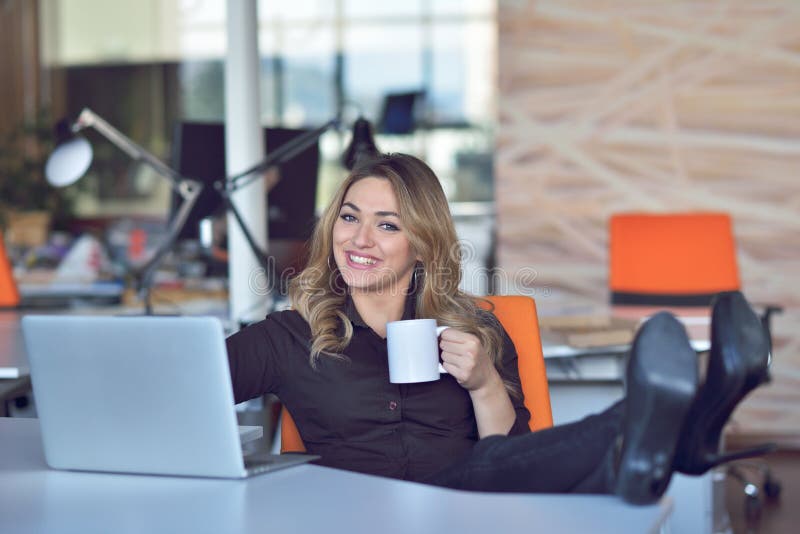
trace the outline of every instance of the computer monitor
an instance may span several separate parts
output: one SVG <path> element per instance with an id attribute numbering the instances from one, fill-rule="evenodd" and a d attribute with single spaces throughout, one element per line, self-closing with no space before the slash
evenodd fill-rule
<path id="1" fill-rule="evenodd" d="M 202 182 L 204 188 L 178 237 L 182 239 L 199 239 L 199 223 L 203 218 L 223 214 L 223 200 L 212 184 L 226 175 L 224 124 L 216 123 L 183 121 L 176 125 L 173 143 L 173 166 L 182 176 Z M 268 231 L 270 242 L 277 240 L 305 241 L 310 237 L 314 223 L 318 167 L 320 158 L 318 142 L 314 144 L 278 167 L 280 179 L 268 194 Z M 307 131 L 300 129 L 275 128 L 264 128 L 264 138 L 267 151 L 272 151 Z M 173 216 L 181 202 L 180 196 L 173 195 L 171 212 Z"/>
<path id="2" fill-rule="evenodd" d="M 378 130 L 381 133 L 392 134 L 408 134 L 413 133 L 417 126 L 419 112 L 418 107 L 425 97 L 424 91 L 411 91 L 400 93 L 391 93 L 384 96 L 383 106 L 378 124 Z"/>

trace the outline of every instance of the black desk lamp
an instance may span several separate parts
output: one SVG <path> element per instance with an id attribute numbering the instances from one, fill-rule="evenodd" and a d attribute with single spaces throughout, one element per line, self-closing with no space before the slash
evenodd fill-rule
<path id="1" fill-rule="evenodd" d="M 342 155 L 342 164 L 346 169 L 351 170 L 356 166 L 361 159 L 368 159 L 377 156 L 380 152 L 377 147 L 374 140 L 372 124 L 360 115 L 354 123 L 352 137 L 350 143 Z"/>
<path id="2" fill-rule="evenodd" d="M 341 121 L 336 117 L 314 130 L 309 131 L 293 139 L 270 153 L 265 160 L 246 170 L 233 176 L 214 182 L 214 187 L 222 198 L 224 207 L 233 214 L 245 238 L 263 270 L 266 278 L 266 287 L 274 287 L 275 278 L 274 263 L 269 261 L 269 256 L 259 247 L 231 198 L 234 193 L 260 177 L 263 172 L 290 160 L 316 142 L 323 133 L 332 128 L 337 128 Z M 380 153 L 374 141 L 371 124 L 360 115 L 354 123 L 352 138 L 342 157 L 342 165 L 351 171 L 360 161 L 374 157 Z"/>
<path id="3" fill-rule="evenodd" d="M 48 159 L 45 168 L 46 179 L 52 186 L 63 187 L 73 184 L 85 174 L 91 163 L 93 155 L 91 144 L 83 137 L 75 134 L 91 126 L 136 161 L 143 162 L 155 170 L 158 175 L 167 180 L 183 201 L 179 209 L 170 222 L 167 235 L 151 258 L 135 272 L 137 283 L 137 292 L 145 304 L 145 314 L 152 314 L 150 296 L 153 274 L 166 253 L 172 248 L 203 188 L 201 183 L 182 176 L 112 126 L 88 108 L 84 108 L 78 118 L 68 129 L 68 138 L 59 144 Z M 317 141 L 319 137 L 329 129 L 339 126 L 340 120 L 335 118 L 316 129 L 305 133 L 273 151 L 263 161 L 236 175 L 216 181 L 213 185 L 222 198 L 226 208 L 232 212 L 250 247 L 263 269 L 269 285 L 274 282 L 274 274 L 266 253 L 258 246 L 230 196 L 259 177 L 261 173 L 289 160 Z M 372 127 L 366 119 L 360 117 L 355 121 L 352 139 L 341 160 L 347 169 L 351 169 L 363 158 L 373 157 L 379 154 L 372 135 Z"/>

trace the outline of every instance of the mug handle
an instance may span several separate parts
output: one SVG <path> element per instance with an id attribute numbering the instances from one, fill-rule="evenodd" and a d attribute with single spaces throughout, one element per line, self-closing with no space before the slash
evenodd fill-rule
<path id="1" fill-rule="evenodd" d="M 439 326 L 436 328 L 437 338 L 440 336 L 443 331 L 451 327 L 447 326 Z M 449 374 L 443 367 L 441 361 L 439 364 L 439 373 Z"/>

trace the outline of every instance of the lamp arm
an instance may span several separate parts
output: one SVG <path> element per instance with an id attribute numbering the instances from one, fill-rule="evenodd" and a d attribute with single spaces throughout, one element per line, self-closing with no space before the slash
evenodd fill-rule
<path id="1" fill-rule="evenodd" d="M 230 210 L 238 224 L 246 240 L 252 251 L 265 273 L 268 283 L 268 287 L 270 287 L 274 278 L 273 265 L 270 264 L 268 255 L 260 248 L 241 215 L 239 211 L 231 200 L 230 195 L 227 191 L 220 191 L 226 209 Z"/>
<path id="2" fill-rule="evenodd" d="M 263 161 L 248 169 L 226 179 L 224 187 L 228 192 L 233 192 L 247 185 L 258 177 L 257 173 L 267 170 L 291 159 L 314 143 L 330 128 L 338 127 L 340 123 L 339 118 L 334 118 L 317 128 L 304 133 L 281 146 L 267 156 Z"/>
<path id="3" fill-rule="evenodd" d="M 241 214 L 230 197 L 238 190 L 260 177 L 260 173 L 291 159 L 317 141 L 322 134 L 332 127 L 338 127 L 340 121 L 337 117 L 317 128 L 304 133 L 281 146 L 266 157 L 263 161 L 244 171 L 227 178 L 215 182 L 214 186 L 222 197 L 226 208 L 231 212 L 252 252 L 262 268 L 267 279 L 267 286 L 272 287 L 275 280 L 274 263 L 270 261 L 270 257 L 256 242 Z"/>
<path id="4" fill-rule="evenodd" d="M 178 211 L 170 223 L 167 235 L 148 262 L 138 270 L 140 274 L 137 283 L 137 291 L 141 299 L 145 302 L 146 314 L 150 315 L 152 311 L 150 299 L 151 280 L 164 255 L 172 248 L 192 209 L 203 189 L 202 184 L 189 180 L 181 180 L 181 185 L 187 185 L 186 194 Z"/>
<path id="5" fill-rule="evenodd" d="M 145 149 L 126 136 L 88 108 L 84 108 L 73 125 L 73 131 L 77 132 L 88 127 L 92 127 L 133 159 L 143 162 L 153 168 L 159 176 L 169 181 L 172 188 L 186 201 L 191 194 L 190 187 L 192 185 L 175 171 L 166 165 Z"/>

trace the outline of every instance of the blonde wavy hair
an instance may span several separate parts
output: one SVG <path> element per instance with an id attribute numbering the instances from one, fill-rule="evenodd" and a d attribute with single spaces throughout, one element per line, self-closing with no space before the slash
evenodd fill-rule
<path id="1" fill-rule="evenodd" d="M 413 156 L 396 153 L 382 155 L 358 166 L 346 177 L 316 225 L 310 243 L 307 267 L 289 283 L 289 296 L 293 306 L 310 325 L 312 334 L 310 357 L 312 366 L 316 368 L 321 357 L 345 358 L 342 353 L 352 339 L 353 327 L 343 311 L 347 295 L 347 289 L 336 267 L 333 254 L 333 230 L 348 190 L 355 182 L 369 177 L 385 179 L 391 184 L 397 200 L 400 218 L 412 249 L 420 259 L 415 270 L 416 318 L 433 318 L 441 325 L 447 325 L 472 334 L 479 338 L 495 365 L 499 364 L 503 345 L 499 322 L 478 305 L 478 299 L 461 291 L 459 287 L 461 275 L 461 252 L 447 200 L 437 177 L 427 164 Z M 518 396 L 518 387 L 506 382 L 507 391 Z M 481 299 L 485 307 L 492 308 L 488 301 Z"/>

